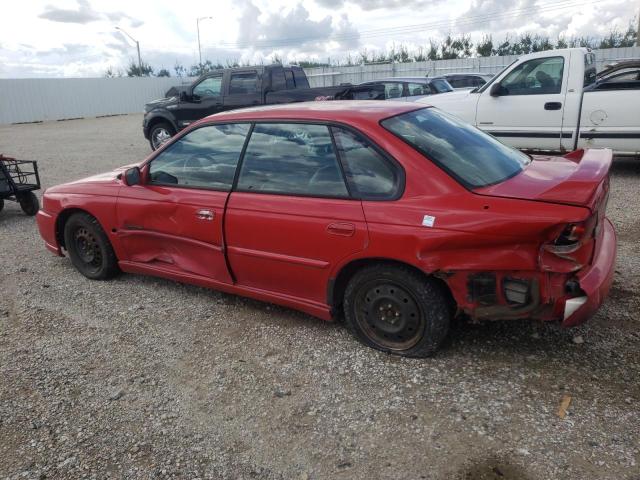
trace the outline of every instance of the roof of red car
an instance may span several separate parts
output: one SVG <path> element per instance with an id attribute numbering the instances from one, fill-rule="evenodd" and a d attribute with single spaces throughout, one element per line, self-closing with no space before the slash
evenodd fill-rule
<path id="1" fill-rule="evenodd" d="M 418 104 L 407 102 L 369 100 L 356 101 L 348 100 L 340 101 L 315 101 L 246 108 L 216 114 L 205 118 L 209 120 L 232 120 L 236 121 L 243 120 L 306 120 L 339 121 L 347 122 L 364 120 L 370 122 L 378 122 L 383 119 L 420 108 L 424 108 L 425 104 Z"/>

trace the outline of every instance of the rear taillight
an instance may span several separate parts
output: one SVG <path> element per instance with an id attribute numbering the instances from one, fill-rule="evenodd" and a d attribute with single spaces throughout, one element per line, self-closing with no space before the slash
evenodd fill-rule
<path id="1" fill-rule="evenodd" d="M 550 240 L 542 245 L 540 259 L 541 266 L 544 270 L 558 272 L 571 272 L 579 270 L 590 261 L 593 249 L 593 236 L 597 221 L 597 215 L 593 215 L 584 222 L 573 222 L 565 225 L 561 225 L 556 228 Z"/>

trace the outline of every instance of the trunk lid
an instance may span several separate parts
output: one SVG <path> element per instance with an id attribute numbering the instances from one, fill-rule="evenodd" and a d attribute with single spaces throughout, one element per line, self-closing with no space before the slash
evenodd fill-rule
<path id="1" fill-rule="evenodd" d="M 557 203 L 587 207 L 594 211 L 597 207 L 597 203 L 608 186 L 606 181 L 612 161 L 612 151 L 608 149 L 580 149 L 563 156 L 555 156 L 535 155 L 529 165 L 521 172 L 515 176 L 501 183 L 473 190 L 476 194 Z"/>

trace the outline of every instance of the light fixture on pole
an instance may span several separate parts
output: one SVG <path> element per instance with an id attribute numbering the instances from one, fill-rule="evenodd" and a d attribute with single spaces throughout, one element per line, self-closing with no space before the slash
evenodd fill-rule
<path id="1" fill-rule="evenodd" d="M 208 19 L 213 19 L 213 17 L 209 16 L 205 17 L 198 17 L 197 20 L 197 34 L 198 40 L 199 60 L 199 64 L 201 67 L 202 63 L 201 47 L 200 36 L 199 23 L 201 20 Z"/>
<path id="2" fill-rule="evenodd" d="M 139 73 L 141 77 L 142 75 L 142 65 L 140 51 L 140 47 L 139 42 L 123 29 L 120 27 L 116 26 L 115 29 L 121 32 L 127 36 L 134 42 L 135 42 L 137 49 L 138 61 Z"/>

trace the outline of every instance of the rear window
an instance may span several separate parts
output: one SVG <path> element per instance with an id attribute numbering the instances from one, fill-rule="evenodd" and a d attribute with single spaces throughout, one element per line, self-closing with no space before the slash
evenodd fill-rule
<path id="1" fill-rule="evenodd" d="M 452 176 L 467 188 L 477 188 L 499 183 L 521 172 L 530 161 L 527 155 L 503 144 L 491 136 L 474 127 L 459 120 L 452 116 L 434 108 L 426 108 L 392 117 L 383 121 L 382 126 L 412 146 Z"/>

